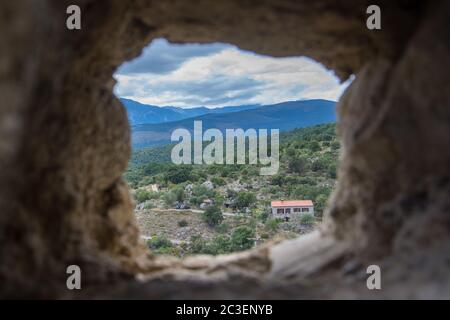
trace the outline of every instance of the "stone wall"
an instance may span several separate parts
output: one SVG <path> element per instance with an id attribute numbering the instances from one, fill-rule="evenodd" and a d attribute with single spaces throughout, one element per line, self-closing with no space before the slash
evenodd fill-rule
<path id="1" fill-rule="evenodd" d="M 288 292 L 297 292 L 297 297 L 361 297 L 367 293 L 355 285 L 345 287 L 349 266 L 376 261 L 387 268 L 384 296 L 404 297 L 415 287 L 433 288 L 420 293 L 427 297 L 450 291 L 447 256 L 450 231 L 450 153 L 449 4 L 445 1 L 381 1 L 383 28 L 380 32 L 365 29 L 367 1 L 221 0 L 216 1 L 198 0 L 194 6 L 190 1 L 110 0 L 18 0 L 3 1 L 0 5 L 0 197 L 0 297 L 73 297 L 65 288 L 65 267 L 74 263 L 82 266 L 84 287 L 91 296 L 102 294 L 106 285 L 122 297 L 187 297 L 194 291 L 220 297 L 282 296 Z M 190 258 L 184 261 L 150 257 L 141 243 L 132 212 L 132 203 L 121 174 L 125 170 L 130 152 L 130 133 L 124 108 L 113 94 L 113 73 L 120 64 L 137 56 L 150 41 L 159 36 L 175 42 L 227 42 L 248 50 L 275 56 L 306 55 L 324 64 L 344 80 L 353 74 L 357 76 L 338 104 L 343 149 L 339 180 L 322 233 L 309 238 L 228 257 Z M 66 7 L 73 2 L 81 6 L 83 15 L 81 32 L 65 29 Z M 340 290 L 317 292 L 306 284 L 325 281 Z M 401 281 L 404 269 L 412 270 L 410 282 Z M 282 282 L 286 277 L 298 279 L 298 287 Z M 135 282 L 136 273 L 148 278 L 146 283 Z M 226 280 L 227 286 L 211 285 Z M 243 285 L 247 281 L 253 283 L 252 289 Z"/>

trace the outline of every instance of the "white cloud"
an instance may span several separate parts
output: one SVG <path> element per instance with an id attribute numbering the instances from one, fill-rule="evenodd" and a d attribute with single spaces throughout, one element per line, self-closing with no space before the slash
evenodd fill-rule
<path id="1" fill-rule="evenodd" d="M 150 49 L 146 49 L 141 57 L 131 63 L 133 72 L 127 72 L 125 68 L 121 68 L 116 75 L 117 83 L 116 92 L 118 96 L 132 99 L 144 103 L 156 105 L 168 105 L 184 107 L 206 106 L 211 107 L 219 107 L 227 105 L 254 104 L 269 104 L 292 100 L 311 99 L 316 98 L 332 100 L 337 100 L 349 83 L 340 84 L 337 78 L 318 63 L 308 58 L 302 57 L 276 58 L 260 55 L 240 50 L 233 46 L 222 44 L 213 44 L 213 49 L 209 50 L 196 44 L 194 50 L 187 45 L 181 46 L 176 44 L 177 63 L 175 68 L 173 62 L 175 58 L 167 59 L 168 67 L 162 65 L 157 68 L 146 66 L 147 62 L 152 63 L 156 60 L 160 63 L 164 63 L 164 59 L 157 59 L 147 56 L 153 54 L 164 54 L 164 50 L 174 50 L 169 43 L 163 48 L 158 48 L 157 53 L 152 53 Z M 152 73 L 136 72 L 137 68 L 152 69 Z M 187 49 L 187 53 L 183 53 L 183 47 Z M 201 56 L 196 56 L 196 52 L 201 52 Z"/>

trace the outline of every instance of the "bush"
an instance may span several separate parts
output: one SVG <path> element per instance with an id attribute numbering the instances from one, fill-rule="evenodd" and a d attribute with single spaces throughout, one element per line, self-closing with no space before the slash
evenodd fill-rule
<path id="1" fill-rule="evenodd" d="M 213 177 L 211 180 L 212 183 L 216 186 L 223 186 L 227 183 L 226 182 L 223 178 L 217 177 Z"/>
<path id="2" fill-rule="evenodd" d="M 299 219 L 301 224 L 306 225 L 311 225 L 315 222 L 315 218 L 313 214 L 307 213 L 306 214 L 302 214 Z"/>
<path id="3" fill-rule="evenodd" d="M 144 205 L 144 209 L 148 210 L 151 209 L 155 208 L 155 205 L 151 202 L 146 202 Z"/>
<path id="4" fill-rule="evenodd" d="M 312 152 L 316 152 L 321 150 L 320 144 L 316 141 L 311 142 L 308 146 L 309 148 Z"/>
<path id="5" fill-rule="evenodd" d="M 254 240 L 252 238 L 256 237 L 255 236 L 254 230 L 253 230 L 246 226 L 240 226 L 234 229 L 231 239 L 231 247 L 232 251 L 241 251 L 246 250 L 252 248 L 254 244 Z"/>
<path id="6" fill-rule="evenodd" d="M 191 253 L 196 254 L 209 254 L 211 255 L 224 254 L 232 252 L 232 249 L 230 237 L 222 235 L 215 237 L 212 241 L 208 242 L 203 239 L 200 235 L 196 235 L 191 237 L 191 242 L 190 249 Z"/>
<path id="7" fill-rule="evenodd" d="M 232 252 L 231 243 L 230 238 L 226 236 L 220 235 L 216 237 L 208 244 L 206 246 L 204 253 L 213 255 L 224 254 Z"/>
<path id="8" fill-rule="evenodd" d="M 195 185 L 192 190 L 192 196 L 199 198 L 203 198 L 203 199 L 207 198 L 211 198 L 215 196 L 215 194 L 214 190 L 209 190 L 206 186 L 202 185 Z"/>
<path id="9" fill-rule="evenodd" d="M 337 177 L 337 168 L 336 164 L 333 163 L 328 166 L 328 174 L 331 179 L 336 179 Z"/>
<path id="10" fill-rule="evenodd" d="M 195 254 L 199 254 L 204 253 L 206 247 L 206 243 L 204 239 L 199 235 L 192 235 L 190 241 L 190 249 L 191 253 Z"/>
<path id="11" fill-rule="evenodd" d="M 183 219 L 183 220 L 178 221 L 178 226 L 181 227 L 187 227 L 188 225 L 188 224 L 187 220 Z"/>
<path id="12" fill-rule="evenodd" d="M 341 149 L 340 148 L 340 143 L 337 141 L 335 141 L 331 143 L 331 149 L 336 151 L 337 150 Z"/>
<path id="13" fill-rule="evenodd" d="M 288 161 L 288 168 L 291 173 L 297 173 L 299 174 L 303 173 L 307 163 L 306 159 L 302 157 L 290 157 Z"/>
<path id="14" fill-rule="evenodd" d="M 172 192 L 166 192 L 168 193 L 164 194 L 164 200 L 166 204 L 166 205 L 171 206 L 177 201 L 176 199 L 176 195 Z"/>
<path id="15" fill-rule="evenodd" d="M 320 217 L 322 216 L 325 209 L 327 205 L 328 199 L 327 195 L 323 194 L 321 194 L 316 198 L 315 205 L 315 210 L 316 214 Z"/>
<path id="16" fill-rule="evenodd" d="M 140 190 L 137 190 L 134 196 L 135 200 L 139 203 L 142 203 L 146 201 L 151 199 L 152 197 L 152 193 L 148 191 L 142 189 L 138 189 Z"/>
<path id="17" fill-rule="evenodd" d="M 228 223 L 224 222 L 220 224 L 215 227 L 216 231 L 219 233 L 223 234 L 228 233 L 230 229 L 230 225 Z"/>
<path id="18" fill-rule="evenodd" d="M 183 183 L 192 179 L 192 170 L 191 166 L 186 166 L 181 165 L 173 168 L 172 168 L 166 172 L 165 173 L 164 177 L 166 181 L 169 181 L 175 184 Z"/>
<path id="19" fill-rule="evenodd" d="M 150 249 L 155 250 L 166 248 L 170 248 L 172 247 L 172 243 L 171 242 L 167 237 L 163 236 L 154 236 L 149 240 L 147 241 L 147 245 Z"/>
<path id="20" fill-rule="evenodd" d="M 253 218 L 254 217 L 260 221 L 263 222 L 267 221 L 268 217 L 269 217 L 270 213 L 268 209 L 256 209 L 252 211 Z"/>
<path id="21" fill-rule="evenodd" d="M 255 203 L 256 201 L 256 195 L 250 192 L 242 192 L 237 195 L 235 204 L 238 209 L 243 209 L 249 207 Z"/>
<path id="22" fill-rule="evenodd" d="M 209 225 L 211 226 L 215 226 L 219 224 L 223 221 L 223 216 L 221 211 L 219 207 L 215 205 L 207 208 L 204 212 L 202 217 L 205 222 Z"/>
<path id="23" fill-rule="evenodd" d="M 312 163 L 311 169 L 315 172 L 322 171 L 326 169 L 327 169 L 328 165 L 329 165 L 327 159 L 321 158 L 320 158 L 316 160 Z"/>
<path id="24" fill-rule="evenodd" d="M 268 232 L 275 233 L 278 229 L 280 221 L 281 220 L 274 218 L 270 218 L 272 219 L 268 219 L 265 224 L 265 228 Z"/>

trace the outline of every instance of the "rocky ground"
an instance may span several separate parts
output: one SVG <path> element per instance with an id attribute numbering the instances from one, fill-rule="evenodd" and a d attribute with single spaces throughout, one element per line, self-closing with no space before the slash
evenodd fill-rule
<path id="1" fill-rule="evenodd" d="M 202 210 L 180 210 L 155 208 L 153 209 L 136 209 L 135 212 L 137 223 L 141 231 L 141 238 L 148 239 L 154 236 L 164 236 L 171 240 L 173 243 L 188 242 L 192 236 L 201 235 L 203 239 L 210 240 L 221 234 L 227 234 L 234 228 L 239 225 L 245 225 L 254 224 L 248 216 L 241 214 L 234 214 L 230 212 L 223 212 L 224 219 L 221 225 L 217 227 L 211 227 L 202 221 Z M 299 235 L 308 233 L 314 230 L 317 225 L 302 225 L 295 222 L 284 223 L 280 223 L 277 231 L 269 234 L 266 230 L 265 225 L 260 222 L 256 222 L 255 229 L 257 232 L 257 238 L 262 239 L 257 243 L 262 243 L 270 239 L 289 239 L 294 238 Z M 180 221 L 184 221 L 188 224 L 184 226 L 179 225 Z"/>

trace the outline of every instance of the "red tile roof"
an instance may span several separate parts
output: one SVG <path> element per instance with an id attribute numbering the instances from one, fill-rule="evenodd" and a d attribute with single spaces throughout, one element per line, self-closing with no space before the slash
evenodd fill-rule
<path id="1" fill-rule="evenodd" d="M 313 202 L 310 200 L 292 200 L 290 201 L 272 201 L 271 204 L 272 207 L 294 207 L 298 206 L 303 207 L 308 207 L 313 206 Z"/>

